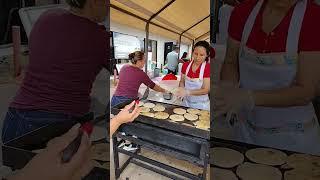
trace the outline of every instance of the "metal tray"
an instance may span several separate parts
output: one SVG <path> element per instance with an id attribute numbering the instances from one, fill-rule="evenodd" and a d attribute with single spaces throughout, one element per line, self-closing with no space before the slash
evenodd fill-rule
<path id="1" fill-rule="evenodd" d="M 239 142 L 227 140 L 216 138 L 211 138 L 210 141 L 210 148 L 216 147 L 220 147 L 229 148 L 237 151 L 243 154 L 244 156 L 244 162 L 248 162 L 256 164 L 259 164 L 249 160 L 245 155 L 246 152 L 251 149 L 260 148 L 268 148 L 278 150 L 288 155 L 288 156 L 294 154 L 304 154 L 302 153 L 296 152 L 279 149 L 276 148 L 266 147 L 250 144 Z M 236 170 L 238 166 L 231 168 L 224 168 L 210 164 L 210 167 L 213 167 L 222 169 L 231 170 L 237 177 L 240 180 L 240 179 L 236 173 Z M 271 166 L 274 167 L 281 171 L 282 175 L 282 179 L 284 179 L 284 174 L 287 170 L 288 171 L 293 169 L 285 169 L 281 167 L 283 165 L 280 165 L 276 166 Z"/>
<path id="2" fill-rule="evenodd" d="M 31 150 L 41 149 L 46 147 L 47 142 L 53 138 L 61 135 L 67 132 L 76 122 L 74 121 L 67 121 L 69 122 L 58 123 L 54 123 L 35 130 L 20 137 L 18 137 L 6 143 L 2 146 L 3 162 L 4 165 L 10 167 L 15 170 L 23 168 L 36 154 Z M 110 170 L 95 167 L 84 179 L 87 180 L 109 180 L 110 178 L 109 174 Z M 93 143 L 101 142 L 101 140 L 98 141 Z"/>
<path id="3" fill-rule="evenodd" d="M 210 139 L 210 129 L 206 130 L 200 129 L 195 127 L 193 123 L 199 120 L 193 121 L 186 120 L 179 122 L 175 122 L 171 120 L 161 120 L 141 115 L 137 117 L 135 121 L 166 129 L 184 134 L 202 138 L 206 139 Z M 147 100 L 142 102 L 146 103 L 150 102 L 151 103 L 164 105 L 163 106 L 167 109 L 163 112 L 167 112 L 170 116 L 170 114 L 174 114 L 173 111 L 174 108 L 187 108 L 185 107 L 180 106 L 164 103 L 162 103 L 154 101 Z M 119 113 L 122 108 L 130 102 L 125 102 L 111 109 L 111 113 L 115 115 Z M 184 124 L 189 124 L 187 125 Z"/>

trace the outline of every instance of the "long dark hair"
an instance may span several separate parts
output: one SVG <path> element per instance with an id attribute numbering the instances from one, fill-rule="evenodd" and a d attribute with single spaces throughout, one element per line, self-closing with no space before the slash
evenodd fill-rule
<path id="1" fill-rule="evenodd" d="M 132 64 L 136 64 L 138 60 L 142 60 L 144 55 L 144 52 L 142 51 L 136 51 L 134 52 L 129 54 L 129 58 Z"/>
<path id="2" fill-rule="evenodd" d="M 206 41 L 199 41 L 194 45 L 193 50 L 193 52 L 195 48 L 198 47 L 202 47 L 206 49 L 207 56 L 205 60 L 206 61 L 208 61 L 210 56 L 210 44 Z"/>
<path id="3" fill-rule="evenodd" d="M 184 52 L 181 58 L 182 59 L 186 58 L 187 56 L 187 52 Z"/>

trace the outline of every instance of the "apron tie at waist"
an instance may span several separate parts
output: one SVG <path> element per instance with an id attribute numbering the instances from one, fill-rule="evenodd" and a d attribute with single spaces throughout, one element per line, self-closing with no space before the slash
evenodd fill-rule
<path id="1" fill-rule="evenodd" d="M 289 125 L 286 127 L 267 128 L 261 127 L 256 126 L 249 121 L 247 121 L 248 126 L 255 131 L 259 133 L 264 133 L 271 134 L 287 132 L 303 132 L 309 129 L 313 128 L 316 123 L 316 119 L 314 117 L 312 120 L 304 123 L 298 123 Z"/>

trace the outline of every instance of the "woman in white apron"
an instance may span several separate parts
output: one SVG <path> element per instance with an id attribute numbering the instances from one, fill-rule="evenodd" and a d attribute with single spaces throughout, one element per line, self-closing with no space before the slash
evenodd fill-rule
<path id="1" fill-rule="evenodd" d="M 187 107 L 206 110 L 210 110 L 210 102 L 208 94 L 210 90 L 210 66 L 207 62 L 210 56 L 210 46 L 208 42 L 204 41 L 200 41 L 195 44 L 192 54 L 192 60 L 183 64 L 182 70 L 181 77 L 178 90 L 175 94 L 179 97 L 183 98 L 183 105 Z"/>
<path id="2" fill-rule="evenodd" d="M 304 101 L 299 101 L 302 93 L 309 92 L 310 96 L 304 95 L 308 99 L 313 99 L 314 87 L 312 81 L 315 82 L 318 78 L 312 76 L 302 82 L 310 89 L 297 90 L 298 86 L 295 84 L 301 83 L 305 75 L 300 73 L 313 73 L 314 76 L 319 76 L 315 70 L 303 71 L 302 66 L 300 61 L 304 60 L 306 63 L 308 56 L 301 56 L 298 52 L 300 32 L 307 6 L 312 2 L 305 0 L 297 0 L 293 7 L 293 11 L 287 35 L 285 52 L 269 53 L 259 53 L 253 49 L 247 48 L 247 42 L 254 26 L 258 15 L 264 2 L 263 0 L 258 0 L 246 21 L 239 46 L 238 67 L 239 73 L 227 68 L 231 61 L 225 62 L 222 72 L 222 80 L 236 81 L 240 81 L 240 89 L 233 86 L 221 86 L 216 95 L 217 101 L 215 105 L 217 114 L 224 113 L 231 110 L 237 114 L 238 120 L 234 126 L 235 130 L 239 132 L 237 140 L 258 145 L 312 154 L 316 154 L 320 155 L 320 129 L 311 100 L 307 103 Z M 226 75 L 227 72 L 233 74 L 233 79 Z M 272 103 L 270 99 L 275 99 Z M 279 97 L 277 101 L 275 97 Z M 282 97 L 278 95 L 281 93 Z M 282 98 L 285 96 L 289 98 Z"/>

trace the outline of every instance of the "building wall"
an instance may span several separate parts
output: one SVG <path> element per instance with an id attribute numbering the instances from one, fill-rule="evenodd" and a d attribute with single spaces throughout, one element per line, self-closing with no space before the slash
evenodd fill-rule
<path id="1" fill-rule="evenodd" d="M 170 39 L 165 37 L 150 33 L 149 35 L 149 39 L 157 41 L 157 66 L 160 67 L 160 65 L 164 63 L 164 43 L 167 42 L 174 42 L 178 41 L 174 39 Z M 135 36 L 142 38 L 145 38 L 146 34 L 144 31 L 137 29 L 124 25 L 111 21 L 110 24 L 110 30 L 112 31 Z M 186 51 L 189 52 L 190 50 L 189 45 L 183 44 L 181 45 L 180 56 Z"/>

